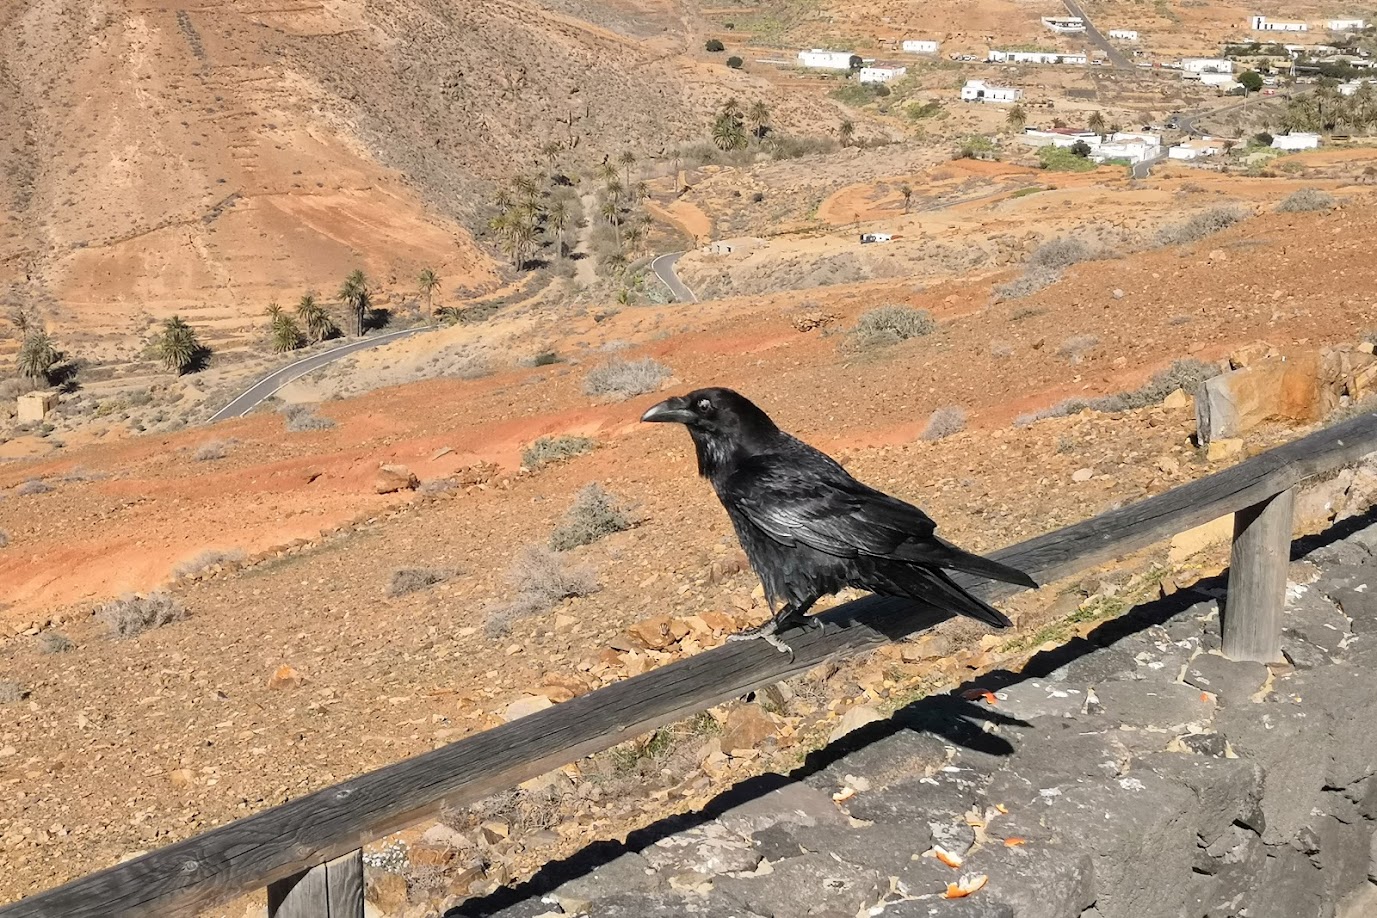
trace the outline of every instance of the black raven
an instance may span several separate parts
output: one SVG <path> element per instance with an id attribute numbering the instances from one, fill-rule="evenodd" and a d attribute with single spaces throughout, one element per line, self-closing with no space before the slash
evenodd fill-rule
<path id="1" fill-rule="evenodd" d="M 943 567 L 1033 588 L 1038 584 L 1024 572 L 967 552 L 935 536 L 935 523 L 916 507 L 860 483 L 830 457 L 779 429 L 759 407 L 730 388 L 707 388 L 665 400 L 646 411 L 641 421 L 684 423 L 694 443 L 701 475 L 709 479 L 727 512 L 750 563 L 759 577 L 772 608 L 784 601 L 770 622 L 734 639 L 762 637 L 784 650 L 789 649 L 773 635 L 789 626 L 805 623 L 804 616 L 818 599 L 848 586 L 885 595 L 918 598 L 1000 628 L 1012 624 L 1002 613 L 964 590 L 943 572 Z"/>

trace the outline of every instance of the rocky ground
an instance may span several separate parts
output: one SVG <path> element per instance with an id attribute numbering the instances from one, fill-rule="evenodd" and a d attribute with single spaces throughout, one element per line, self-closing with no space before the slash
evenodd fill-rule
<path id="1" fill-rule="evenodd" d="M 599 844 L 543 868 L 525 884 L 449 907 L 447 918 L 667 916 L 958 918 L 1321 918 L 1369 915 L 1377 900 L 1377 864 L 1370 849 L 1377 812 L 1377 747 L 1367 724 L 1377 711 L 1377 686 L 1368 675 L 1377 658 L 1377 526 L 1370 525 L 1312 551 L 1291 566 L 1283 625 L 1282 663 L 1235 663 L 1221 656 L 1218 578 L 1135 608 L 1069 643 L 1033 656 L 1018 672 L 1002 668 L 900 708 L 890 717 L 852 728 L 793 772 L 742 783 L 693 814 L 661 820 L 619 842 Z M 370 885 L 373 908 L 385 908 L 388 882 L 376 875 Z"/>

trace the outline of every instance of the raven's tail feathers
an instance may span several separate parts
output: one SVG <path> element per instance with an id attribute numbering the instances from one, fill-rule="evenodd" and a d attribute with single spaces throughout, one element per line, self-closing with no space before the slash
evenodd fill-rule
<path id="1" fill-rule="evenodd" d="M 1010 566 L 965 551 L 939 539 L 933 539 L 941 545 L 942 551 L 930 562 L 944 568 L 975 574 L 991 579 L 1036 589 L 1039 585 L 1031 576 Z"/>
<path id="2" fill-rule="evenodd" d="M 939 571 L 929 571 L 937 596 L 932 598 L 937 600 L 938 604 L 960 614 L 983 622 L 997 628 L 1009 627 L 1012 623 L 1010 619 L 994 607 L 972 595 Z"/>

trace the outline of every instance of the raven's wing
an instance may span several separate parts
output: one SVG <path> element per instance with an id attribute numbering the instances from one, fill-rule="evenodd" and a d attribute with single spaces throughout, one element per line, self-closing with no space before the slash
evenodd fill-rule
<path id="1" fill-rule="evenodd" d="M 834 557 L 853 559 L 864 556 L 964 571 L 994 579 L 1036 588 L 1036 582 L 1022 571 L 963 550 L 935 536 L 936 524 L 917 507 L 857 482 L 835 461 L 801 443 L 786 453 L 759 454 L 741 462 L 722 487 L 720 498 L 771 539 L 790 547 L 802 544 Z"/>
<path id="2" fill-rule="evenodd" d="M 803 544 L 834 557 L 855 558 L 863 555 L 937 564 L 941 559 L 924 551 L 924 544 L 942 545 L 934 539 L 935 523 L 919 509 L 860 483 L 831 461 L 800 453 L 758 455 L 742 461 L 725 483 L 720 496 L 760 530 L 779 543 L 790 546 Z"/>

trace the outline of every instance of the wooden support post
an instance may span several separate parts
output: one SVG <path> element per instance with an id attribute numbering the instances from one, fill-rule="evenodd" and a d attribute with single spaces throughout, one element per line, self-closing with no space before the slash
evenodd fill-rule
<path id="1" fill-rule="evenodd" d="M 1270 663 L 1280 660 L 1280 617 L 1284 605 L 1292 533 L 1295 490 L 1291 488 L 1235 513 L 1229 580 L 1222 624 L 1222 647 L 1224 655 L 1232 660 Z"/>
<path id="2" fill-rule="evenodd" d="M 272 884 L 268 888 L 268 918 L 362 918 L 364 911 L 364 896 L 362 850 L 358 849 L 326 863 L 318 865 Z"/>

